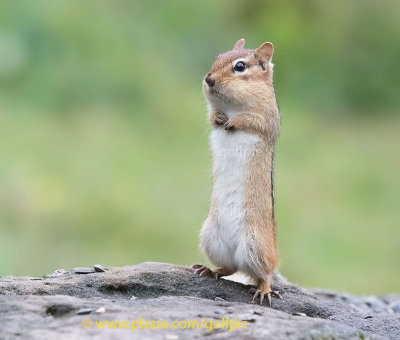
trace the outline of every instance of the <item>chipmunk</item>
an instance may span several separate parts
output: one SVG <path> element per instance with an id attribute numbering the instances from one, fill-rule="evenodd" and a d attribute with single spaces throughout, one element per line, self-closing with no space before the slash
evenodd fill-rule
<path id="1" fill-rule="evenodd" d="M 192 265 L 195 274 L 218 278 L 230 275 L 238 271 L 245 273 L 256 282 L 257 287 L 251 302 L 262 304 L 266 295 L 271 306 L 271 296 L 281 298 L 279 292 L 272 291 L 270 286 L 273 275 L 278 263 L 278 254 L 276 244 L 276 229 L 274 213 L 274 196 L 273 177 L 275 144 L 280 130 L 280 118 L 273 85 L 273 65 L 271 61 L 274 49 L 272 43 L 266 41 L 256 49 L 244 49 L 245 39 L 239 39 L 232 50 L 218 56 L 209 72 L 203 80 L 202 89 L 208 104 L 208 117 L 213 127 L 210 138 L 213 161 L 213 186 L 209 214 L 202 227 L 200 235 L 201 247 L 210 260 L 218 269 L 212 270 L 202 265 Z"/>

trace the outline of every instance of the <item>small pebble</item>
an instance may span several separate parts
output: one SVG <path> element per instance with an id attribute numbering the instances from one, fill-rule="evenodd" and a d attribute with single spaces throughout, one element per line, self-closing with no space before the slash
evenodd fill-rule
<path id="1" fill-rule="evenodd" d="M 100 264 L 95 264 L 94 266 L 94 270 L 97 272 L 105 272 L 105 268 Z"/>
<path id="2" fill-rule="evenodd" d="M 92 308 L 85 308 L 78 310 L 76 313 L 76 314 L 81 315 L 89 314 L 93 312 L 94 311 L 96 311 Z"/>
<path id="3" fill-rule="evenodd" d="M 166 339 L 173 340 L 179 339 L 179 337 L 175 335 L 169 334 L 171 335 L 166 335 Z"/>
<path id="4" fill-rule="evenodd" d="M 229 307 L 225 309 L 227 310 L 225 311 L 229 314 L 235 313 L 233 312 L 235 311 L 234 308 L 230 307 Z"/>
<path id="5" fill-rule="evenodd" d="M 256 309 L 258 310 L 254 310 L 253 313 L 257 315 L 263 315 L 264 311 L 261 309 Z"/>
<path id="6" fill-rule="evenodd" d="M 370 310 L 372 310 L 372 312 L 379 313 L 386 312 L 387 307 L 385 302 L 383 301 L 379 298 L 375 296 L 368 296 L 364 298 L 363 298 L 365 305 L 369 307 Z"/>
<path id="7" fill-rule="evenodd" d="M 220 297 L 215 297 L 215 299 L 213 300 L 218 301 L 226 301 L 226 300 Z"/>
<path id="8" fill-rule="evenodd" d="M 292 314 L 292 315 L 297 316 L 302 316 L 306 317 L 307 315 L 304 313 L 299 312 L 295 312 L 293 313 Z"/>
<path id="9" fill-rule="evenodd" d="M 4 279 L 4 282 L 8 282 L 15 281 L 15 277 L 13 276 L 2 276 L 3 277 L 1 277 L 3 281 Z"/>
<path id="10" fill-rule="evenodd" d="M 85 267 L 78 267 L 73 269 L 74 273 L 79 274 L 85 274 L 94 273 L 95 271 L 94 269 Z"/>
<path id="11" fill-rule="evenodd" d="M 400 313 L 400 303 L 398 302 L 396 303 L 394 303 L 390 305 L 391 310 L 395 313 Z"/>
<path id="12" fill-rule="evenodd" d="M 52 274 L 48 274 L 42 277 L 47 278 L 54 278 L 65 274 L 68 272 L 64 269 L 57 269 L 59 270 L 55 270 Z"/>
<path id="13" fill-rule="evenodd" d="M 103 307 L 98 308 L 95 312 L 100 313 L 105 313 L 106 309 Z"/>

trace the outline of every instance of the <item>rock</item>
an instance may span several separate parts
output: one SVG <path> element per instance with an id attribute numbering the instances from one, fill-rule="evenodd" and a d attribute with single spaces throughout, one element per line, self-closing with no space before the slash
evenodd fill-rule
<path id="1" fill-rule="evenodd" d="M 95 312 L 98 313 L 105 313 L 106 309 L 103 307 L 98 308 Z"/>
<path id="2" fill-rule="evenodd" d="M 78 267 L 73 269 L 73 272 L 77 274 L 87 274 L 94 273 L 95 271 L 95 269 L 84 267 Z"/>
<path id="3" fill-rule="evenodd" d="M 400 294 L 388 294 L 380 297 L 388 306 L 389 312 L 392 313 L 400 313 Z"/>
<path id="4" fill-rule="evenodd" d="M 400 303 L 394 303 L 389 306 L 389 307 L 393 313 L 399 313 L 400 315 Z"/>
<path id="5" fill-rule="evenodd" d="M 44 278 L 50 278 L 59 276 L 63 275 L 68 272 L 67 271 L 63 269 L 60 269 L 55 271 L 51 274 L 45 275 Z M 36 279 L 43 279 L 41 278 L 33 278 Z"/>
<path id="6" fill-rule="evenodd" d="M 278 274 L 274 280 L 272 289 L 281 291 L 282 299 L 272 299 L 272 307 L 254 305 L 250 303 L 252 297 L 247 286 L 236 282 L 195 276 L 188 267 L 161 263 L 144 263 L 137 265 L 111 268 L 99 275 L 76 275 L 74 271 L 66 272 L 61 275 L 45 276 L 42 281 L 24 277 L 0 278 L 0 338 L 58 339 L 85 338 L 93 337 L 127 339 L 135 338 L 152 339 L 176 339 L 199 338 L 205 336 L 209 339 L 239 338 L 262 339 L 400 339 L 400 314 L 388 312 L 390 305 L 397 306 L 399 295 L 386 295 L 382 297 L 359 297 L 329 291 L 305 289 L 289 283 Z M 131 330 L 138 325 L 142 322 L 158 321 L 172 322 L 198 322 L 198 329 L 160 329 L 144 328 Z M 127 329 L 119 329 L 98 323 L 102 321 L 127 321 Z M 248 327 L 232 329 L 210 327 L 221 325 L 234 327 L 234 323 Z M 77 314 L 83 309 L 90 310 L 90 314 Z"/>
<path id="7" fill-rule="evenodd" d="M 226 300 L 222 298 L 217 296 L 217 297 L 214 298 L 215 301 L 226 301 Z"/>
<path id="8" fill-rule="evenodd" d="M 97 272 L 105 272 L 105 268 L 100 264 L 95 264 L 94 266 L 94 270 Z"/>
<path id="9" fill-rule="evenodd" d="M 295 312 L 293 313 L 292 314 L 292 315 L 297 316 L 302 316 L 306 317 L 307 315 L 305 313 Z"/>
<path id="10" fill-rule="evenodd" d="M 91 308 L 81 308 L 83 309 L 79 309 L 76 313 L 76 314 L 81 315 L 91 314 L 91 313 L 95 311 L 95 309 Z"/>

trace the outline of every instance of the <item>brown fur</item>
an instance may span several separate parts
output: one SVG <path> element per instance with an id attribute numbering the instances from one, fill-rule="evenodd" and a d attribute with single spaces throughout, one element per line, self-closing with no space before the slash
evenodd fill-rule
<path id="1" fill-rule="evenodd" d="M 273 51 L 272 43 L 264 43 L 255 50 L 243 49 L 244 40 L 240 39 L 235 45 L 234 49 L 218 56 L 207 76 L 211 77 L 216 82 L 212 88 L 203 83 L 203 91 L 209 91 L 214 96 L 209 96 L 214 110 L 210 115 L 210 119 L 215 128 L 224 128 L 231 131 L 242 130 L 258 135 L 261 139 L 256 148 L 256 152 L 251 157 L 245 179 L 245 193 L 244 204 L 248 245 L 248 251 L 254 263 L 251 276 L 257 283 L 261 302 L 264 295 L 271 293 L 270 284 L 272 276 L 278 264 L 278 254 L 276 244 L 276 230 L 274 214 L 273 189 L 273 155 L 280 128 L 280 119 L 272 81 L 273 70 L 270 62 Z M 240 108 L 241 113 L 228 121 L 220 114 L 219 101 L 233 103 L 236 108 Z M 241 58 L 248 66 L 248 71 L 242 74 L 233 71 L 233 62 Z M 230 273 L 229 268 L 218 269 L 219 273 Z M 214 206 L 212 197 L 210 215 Z M 215 101 L 211 100 L 215 96 Z"/>

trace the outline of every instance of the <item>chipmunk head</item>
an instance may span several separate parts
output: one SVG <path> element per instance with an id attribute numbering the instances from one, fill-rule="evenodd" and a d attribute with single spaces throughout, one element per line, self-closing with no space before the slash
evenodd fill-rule
<path id="1" fill-rule="evenodd" d="M 211 104 L 218 107 L 225 104 L 230 106 L 239 107 L 257 106 L 265 98 L 267 91 L 273 91 L 272 86 L 272 71 L 273 65 L 271 61 L 273 53 L 273 44 L 269 42 L 262 43 L 256 50 L 248 49 L 244 49 L 245 39 L 240 39 L 234 46 L 233 50 L 229 51 L 218 56 L 209 72 L 205 77 L 203 81 L 203 93 Z"/>

